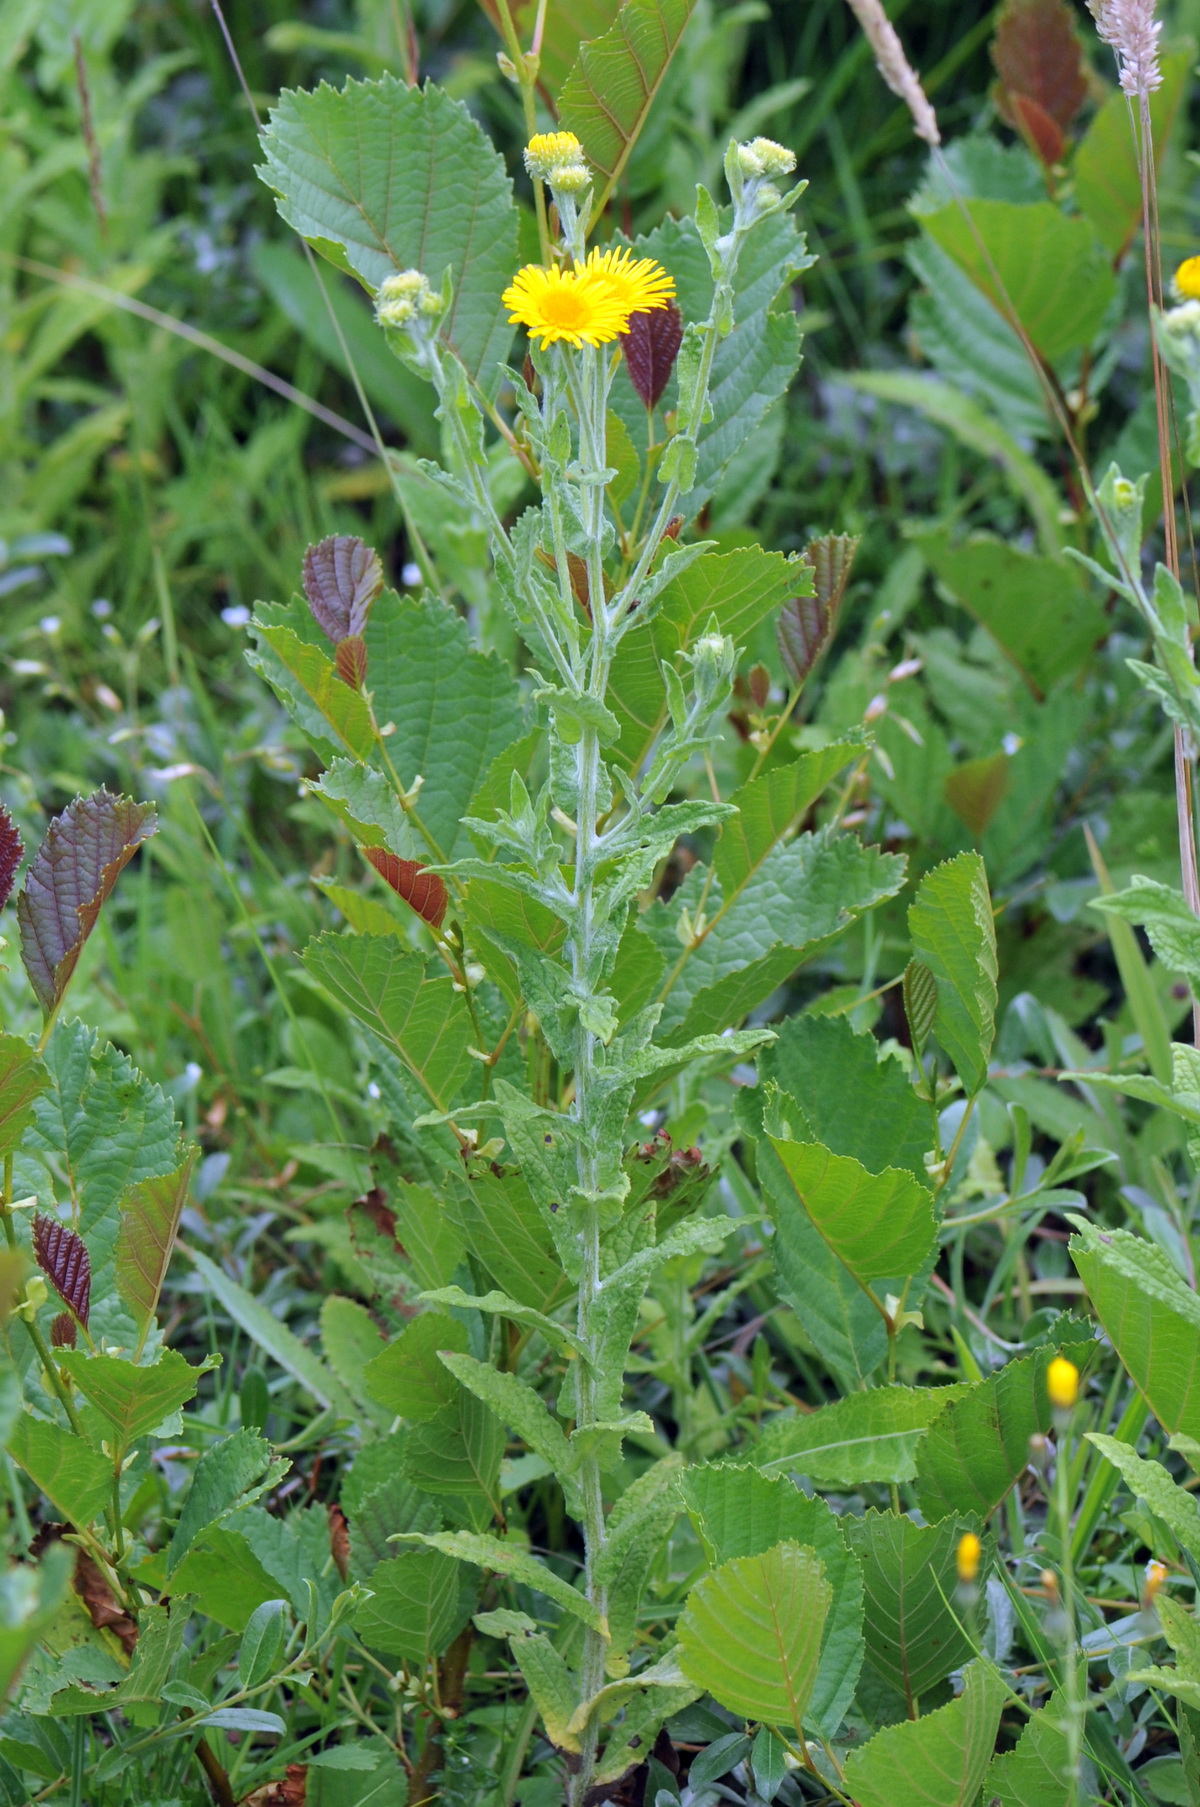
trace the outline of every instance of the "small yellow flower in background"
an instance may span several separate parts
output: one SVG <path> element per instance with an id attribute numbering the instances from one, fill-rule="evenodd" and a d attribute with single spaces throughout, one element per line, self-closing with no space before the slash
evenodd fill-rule
<path id="1" fill-rule="evenodd" d="M 583 165 L 583 147 L 576 136 L 568 131 L 533 135 L 523 153 L 528 173 L 535 178 L 548 179 L 552 172 L 564 166 Z"/>
<path id="2" fill-rule="evenodd" d="M 1079 1388 L 1079 1371 L 1073 1363 L 1060 1357 L 1052 1361 L 1047 1371 L 1047 1388 L 1052 1405 L 1059 1411 L 1069 1411 L 1077 1403 Z"/>
<path id="3" fill-rule="evenodd" d="M 1143 1610 L 1148 1610 L 1166 1582 L 1168 1573 L 1166 1566 L 1153 1558 L 1145 1566 L 1145 1581 L 1142 1600 Z"/>
<path id="4" fill-rule="evenodd" d="M 524 325 L 530 337 L 545 346 L 563 340 L 578 348 L 585 344 L 594 346 L 609 342 L 628 330 L 628 314 L 612 293 L 591 276 L 579 271 L 528 265 L 520 270 L 502 298 L 512 323 Z"/>
<path id="5" fill-rule="evenodd" d="M 976 1582 L 979 1574 L 982 1551 L 981 1541 L 976 1534 L 968 1532 L 960 1538 L 957 1546 L 956 1559 L 957 1574 L 960 1583 L 969 1584 Z"/>
<path id="6" fill-rule="evenodd" d="M 1178 266 L 1173 281 L 1173 286 L 1180 299 L 1200 300 L 1200 256 L 1194 256 L 1187 259 Z"/>
<path id="7" fill-rule="evenodd" d="M 626 248 L 603 251 L 593 247 L 583 268 L 585 274 L 603 284 L 606 293 L 612 296 L 627 314 L 665 308 L 675 293 L 674 280 L 653 259 L 635 259 L 631 250 Z"/>

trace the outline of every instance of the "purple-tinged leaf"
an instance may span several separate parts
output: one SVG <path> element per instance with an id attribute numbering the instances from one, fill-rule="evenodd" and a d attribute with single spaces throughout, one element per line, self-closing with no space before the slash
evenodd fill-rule
<path id="1" fill-rule="evenodd" d="M 796 689 L 803 684 L 832 638 L 859 542 L 857 537 L 845 535 L 826 535 L 810 541 L 802 556 L 813 572 L 812 593 L 795 597 L 784 604 L 777 625 L 777 639 L 783 663 Z"/>
<path id="2" fill-rule="evenodd" d="M 30 865 L 17 905 L 22 959 L 31 983 L 47 1015 L 58 1006 L 101 908 L 134 851 L 158 829 L 154 804 L 140 804 L 102 789 L 88 797 L 75 799 L 51 824 L 46 837 Z"/>
<path id="3" fill-rule="evenodd" d="M 50 1339 L 52 1348 L 75 1348 L 77 1344 L 77 1327 L 75 1318 L 68 1310 L 56 1315 L 51 1325 Z"/>
<path id="4" fill-rule="evenodd" d="M 677 357 L 683 337 L 683 323 L 679 308 L 670 301 L 665 308 L 638 312 L 631 315 L 627 334 L 622 337 L 622 349 L 633 386 L 645 406 L 652 409 L 657 406 L 665 390 Z"/>
<path id="5" fill-rule="evenodd" d="M 303 566 L 303 587 L 312 613 L 317 623 L 335 645 L 350 636 L 362 636 L 372 606 L 384 583 L 383 567 L 377 554 L 356 536 L 334 535 L 306 549 Z"/>
<path id="6" fill-rule="evenodd" d="M 139 1327 L 138 1359 L 154 1319 L 188 1193 L 196 1150 L 192 1147 L 181 1167 L 171 1174 L 146 1180 L 133 1188 L 123 1204 L 115 1256 L 116 1283 L 119 1294 L 132 1311 Z"/>
<path id="7" fill-rule="evenodd" d="M 6 905 L 11 894 L 16 875 L 25 851 L 21 837 L 7 809 L 0 805 L 0 910 Z"/>
<path id="8" fill-rule="evenodd" d="M 368 669 L 368 653 L 366 643 L 360 634 L 350 634 L 336 645 L 335 666 L 339 678 L 353 689 L 361 690 L 365 682 Z"/>
<path id="9" fill-rule="evenodd" d="M 57 1219 L 38 1213 L 33 1222 L 33 1249 L 38 1265 L 50 1280 L 79 1323 L 86 1329 L 90 1311 L 91 1265 L 87 1249 L 81 1237 L 71 1228 Z"/>

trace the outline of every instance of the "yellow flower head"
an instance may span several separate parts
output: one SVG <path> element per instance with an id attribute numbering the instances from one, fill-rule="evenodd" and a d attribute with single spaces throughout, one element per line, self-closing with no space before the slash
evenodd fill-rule
<path id="1" fill-rule="evenodd" d="M 1200 300 L 1200 256 L 1194 256 L 1187 259 L 1179 265 L 1175 273 L 1173 286 L 1180 299 Z"/>
<path id="2" fill-rule="evenodd" d="M 1052 1405 L 1059 1411 L 1069 1411 L 1077 1401 L 1079 1389 L 1079 1370 L 1072 1362 L 1060 1357 L 1050 1363 L 1047 1373 L 1047 1388 Z"/>
<path id="3" fill-rule="evenodd" d="M 582 164 L 583 152 L 581 143 L 573 133 L 567 132 L 535 134 L 530 140 L 524 152 L 524 159 L 530 175 L 536 178 L 547 179 L 552 171 L 564 166 Z"/>
<path id="4" fill-rule="evenodd" d="M 1153 1604 L 1155 1599 L 1167 1580 L 1167 1570 L 1164 1564 L 1157 1560 L 1152 1559 L 1146 1564 L 1145 1575 L 1145 1583 L 1142 1600 L 1143 1609 L 1148 1610 Z"/>
<path id="5" fill-rule="evenodd" d="M 958 1579 L 962 1584 L 970 1584 L 976 1581 L 979 1574 L 982 1551 L 981 1541 L 976 1534 L 968 1532 L 959 1539 L 956 1554 L 956 1563 Z"/>
<path id="6" fill-rule="evenodd" d="M 576 347 L 605 344 L 628 330 L 628 313 L 610 291 L 586 272 L 527 265 L 520 270 L 502 298 L 512 323 L 523 325 L 530 336 L 544 346 L 563 340 Z"/>
<path id="7" fill-rule="evenodd" d="M 635 259 L 630 248 L 612 249 L 603 252 L 593 247 L 583 267 L 587 275 L 599 282 L 627 314 L 665 308 L 676 292 L 673 280 L 654 259 Z"/>

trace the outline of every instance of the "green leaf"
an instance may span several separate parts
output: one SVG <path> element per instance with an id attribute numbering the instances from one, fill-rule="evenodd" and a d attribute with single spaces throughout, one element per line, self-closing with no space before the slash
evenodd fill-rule
<path id="1" fill-rule="evenodd" d="M 1007 1688 L 987 1663 L 975 1662 L 966 1668 L 963 1695 L 921 1719 L 886 1728 L 849 1756 L 845 1768 L 846 1786 L 861 1807 L 974 1807 L 991 1757 Z"/>
<path id="2" fill-rule="evenodd" d="M 443 1202 L 426 1188 L 406 1180 L 399 1180 L 390 1193 L 390 1204 L 395 1220 L 395 1234 L 401 1244 L 422 1287 L 432 1289 L 448 1285 L 464 1256 L 463 1242 Z"/>
<path id="3" fill-rule="evenodd" d="M 447 1196 L 444 1209 L 473 1253 L 502 1288 L 522 1304 L 540 1312 L 552 1311 L 570 1290 L 541 1209 L 533 1197 L 525 1174 L 518 1171 L 497 1175 L 485 1170 Z"/>
<path id="4" fill-rule="evenodd" d="M 334 663 L 323 649 L 289 623 L 284 610 L 264 604 L 256 612 L 252 628 L 259 648 L 249 661 L 270 684 L 326 763 L 348 752 L 357 760 L 368 760 L 376 744 L 369 707 L 360 693 L 338 677 Z"/>
<path id="5" fill-rule="evenodd" d="M 538 1331 L 554 1349 L 566 1359 L 571 1359 L 582 1349 L 577 1335 L 563 1325 L 532 1308 L 521 1304 L 506 1294 L 494 1290 L 482 1295 L 469 1294 L 456 1286 L 429 1291 L 422 1295 L 422 1303 L 477 1311 L 508 1318 L 513 1322 Z"/>
<path id="6" fill-rule="evenodd" d="M 415 1423 L 427 1423 L 454 1399 L 457 1389 L 440 1358 L 440 1351 L 465 1351 L 469 1342 L 464 1324 L 440 1312 L 428 1312 L 414 1318 L 403 1332 L 369 1362 L 363 1371 L 362 1384 L 367 1395 L 391 1413 Z"/>
<path id="7" fill-rule="evenodd" d="M 113 1464 L 59 1424 L 22 1412 L 17 1419 L 7 1446 L 10 1455 L 64 1518 L 75 1525 L 85 1529 L 102 1513 L 112 1496 Z"/>
<path id="8" fill-rule="evenodd" d="M 1069 217 L 1050 201 L 1027 204 L 980 199 L 954 203 L 920 217 L 923 229 L 959 265 L 1006 320 L 1010 305 L 1037 351 L 1052 364 L 1069 351 L 1089 345 L 1099 331 L 1116 288 L 1110 264 L 1085 220 Z"/>
<path id="9" fill-rule="evenodd" d="M 68 1595 L 73 1565 L 73 1554 L 64 1544 L 49 1547 L 37 1565 L 35 1580 L 31 1588 L 29 1569 L 24 1565 L 9 1567 L 0 1579 L 0 1698 L 7 1698 L 26 1658 L 38 1642 L 51 1630 Z"/>
<path id="10" fill-rule="evenodd" d="M 154 1430 L 195 1395 L 204 1367 L 192 1367 L 177 1350 L 163 1349 L 153 1366 L 137 1366 L 114 1355 L 94 1355 L 82 1350 L 60 1349 L 56 1358 L 77 1389 L 106 1420 L 109 1437 L 122 1456 L 138 1438 Z"/>
<path id="11" fill-rule="evenodd" d="M 953 434 L 965 447 L 999 464 L 1011 488 L 1024 502 L 1035 524 L 1043 553 L 1052 555 L 1062 550 L 1062 534 L 1058 519 L 1062 504 L 1057 489 L 1038 464 L 988 412 L 950 384 L 903 371 L 845 373 L 842 379 L 855 389 L 894 404 L 915 409 Z"/>
<path id="12" fill-rule="evenodd" d="M 909 304 L 909 326 L 919 348 L 941 376 L 973 406 L 980 402 L 1019 442 L 1045 438 L 1052 429 L 1045 392 L 1016 332 L 952 259 L 923 234 L 906 245 L 905 258 L 925 292 L 913 295 Z"/>
<path id="13" fill-rule="evenodd" d="M 336 1000 L 390 1046 L 439 1110 L 448 1110 L 470 1069 L 471 1022 L 465 1005 L 446 971 L 389 937 L 326 933 L 309 942 L 302 957 L 306 968 Z"/>
<path id="14" fill-rule="evenodd" d="M 35 1101 L 49 1084 L 49 1075 L 37 1051 L 21 1037 L 0 1032 L 0 1156 L 10 1153 L 18 1147 L 33 1118 Z"/>
<path id="15" fill-rule="evenodd" d="M 1070 1748 L 1063 1726 L 1057 1715 L 1061 1700 L 1056 1695 L 1047 1706 L 1032 1714 L 1021 1733 L 1015 1748 L 996 1757 L 987 1771 L 984 1786 L 984 1799 L 1001 1807 L 1061 1807 Z"/>
<path id="16" fill-rule="evenodd" d="M 424 1492 L 486 1504 L 489 1519 L 499 1506 L 498 1477 L 505 1444 L 504 1434 L 491 1412 L 476 1398 L 459 1387 L 455 1398 L 431 1419 L 410 1431 L 405 1450 L 404 1470 L 411 1483 Z"/>
<path id="17" fill-rule="evenodd" d="M 783 1541 L 764 1554 L 733 1559 L 706 1576 L 690 1591 L 678 1627 L 680 1664 L 685 1674 L 734 1714 L 775 1726 L 800 1728 L 806 1719 L 817 1677 L 823 1633 L 833 1590 L 813 1549 Z"/>
<path id="18" fill-rule="evenodd" d="M 280 1595 L 279 1582 L 263 1565 L 245 1537 L 232 1527 L 218 1524 L 205 1529 L 186 1552 L 172 1576 L 172 1590 L 179 1596 L 192 1593 L 203 1602 L 204 1615 L 233 1631 L 242 1633 L 255 1609 Z"/>
<path id="19" fill-rule="evenodd" d="M 739 814 L 724 823 L 711 862 L 726 896 L 730 896 L 750 880 L 774 845 L 794 832 L 814 802 L 843 768 L 866 752 L 863 742 L 835 741 L 816 751 L 804 753 L 790 763 L 778 765 L 735 791 L 729 800 Z"/>
<path id="20" fill-rule="evenodd" d="M 915 953 L 933 973 L 939 989 L 934 1031 L 953 1064 L 970 1098 L 984 1085 L 994 1035 L 997 994 L 997 958 L 994 922 L 984 862 L 978 853 L 962 853 L 924 875 L 907 915 Z"/>
<path id="21" fill-rule="evenodd" d="M 1200 1561 L 1200 1506 L 1192 1495 L 1173 1481 L 1162 1464 L 1140 1458 L 1129 1445 L 1103 1433 L 1087 1432 L 1088 1439 L 1120 1473 L 1130 1491 L 1145 1503 L 1169 1528 L 1184 1549 Z"/>
<path id="22" fill-rule="evenodd" d="M 287 1629 L 285 1619 L 287 1602 L 273 1599 L 255 1608 L 248 1621 L 238 1656 L 238 1678 L 242 1689 L 249 1689 L 271 1678 L 281 1666 Z"/>
<path id="23" fill-rule="evenodd" d="M 986 1520 L 1028 1464 L 1030 1436 L 1049 1431 L 1053 1417 L 1044 1376 L 1057 1351 L 1047 1346 L 1031 1356 L 1011 1361 L 1002 1369 L 966 1389 L 939 1414 L 919 1447 L 917 1459 L 917 1498 L 926 1520 L 933 1521 L 952 1513 L 973 1513 Z"/>
<path id="24" fill-rule="evenodd" d="M 602 1614 L 586 1597 L 518 1544 L 471 1532 L 421 1534 L 414 1540 L 448 1555 L 533 1588 L 593 1629 L 603 1634 L 606 1628 Z"/>
<path id="25" fill-rule="evenodd" d="M 328 1294 L 322 1302 L 320 1313 L 321 1340 L 326 1359 L 346 1391 L 360 1403 L 366 1401 L 364 1386 L 366 1366 L 385 1348 L 382 1333 L 366 1308 L 357 1301 L 337 1294 Z M 374 1417 L 383 1429 L 388 1429 L 392 1414 L 365 1405 L 365 1416 Z"/>
<path id="26" fill-rule="evenodd" d="M 357 1422 L 358 1413 L 354 1402 L 325 1363 L 301 1342 L 283 1322 L 200 1251 L 189 1247 L 187 1252 L 205 1284 L 206 1290 L 250 1338 L 253 1343 L 293 1376 L 318 1403 L 332 1409 L 349 1423 Z"/>
<path id="27" fill-rule="evenodd" d="M 961 1386 L 920 1389 L 888 1385 L 851 1394 L 811 1413 L 773 1419 L 750 1453 L 757 1467 L 807 1475 L 817 1486 L 850 1487 L 865 1483 L 901 1483 L 915 1478 L 918 1450 L 926 1433 L 941 1411 L 964 1390 Z"/>
<path id="28" fill-rule="evenodd" d="M 1192 987 L 1200 987 L 1200 921 L 1191 910 L 1181 892 L 1176 888 L 1137 875 L 1127 889 L 1092 899 L 1092 907 L 1114 915 L 1144 928 L 1152 948 L 1164 965 L 1184 975 Z"/>
<path id="29" fill-rule="evenodd" d="M 1062 680 L 1075 674 L 1088 660 L 1097 644 L 1107 636 L 1109 624 L 1102 607 L 1092 598 L 1077 567 L 1064 560 L 1036 555 L 989 534 L 977 533 L 954 545 L 947 534 L 918 534 L 914 541 L 934 572 L 956 599 L 992 636 L 1040 700 Z"/>
<path id="30" fill-rule="evenodd" d="M 891 1168 L 874 1175 L 853 1157 L 836 1155 L 820 1144 L 801 1143 L 771 1135 L 771 1144 L 799 1199 L 825 1242 L 864 1289 L 874 1280 L 915 1275 L 932 1251 L 937 1238 L 931 1193 L 908 1173 Z"/>
<path id="31" fill-rule="evenodd" d="M 1142 186 L 1139 152 L 1126 95 L 1115 90 L 1099 108 L 1078 147 L 1073 164 L 1076 204 L 1114 260 L 1119 260 L 1142 221 Z M 1156 165 L 1160 161 L 1174 123 L 1195 58 L 1192 48 L 1163 55 L 1158 63 L 1163 82 L 1148 98 Z"/>
<path id="32" fill-rule="evenodd" d="M 577 1681 L 562 1656 L 547 1637 L 534 1631 L 532 1620 L 528 1629 L 523 1627 L 510 1634 L 512 1653 L 541 1718 L 548 1739 L 557 1750 L 578 1753 L 581 1749 L 580 1739 L 568 1728 L 578 1703 Z"/>
<path id="33" fill-rule="evenodd" d="M 626 0 L 609 30 L 593 41 L 580 43 L 578 58 L 563 86 L 558 105 L 560 126 L 577 135 L 590 162 L 606 177 L 605 195 L 614 187 L 645 124 L 664 77 L 688 23 L 695 0 Z"/>
<path id="34" fill-rule="evenodd" d="M 854 1695 L 863 1656 L 863 1600 L 858 1561 L 846 1546 L 843 1523 L 822 1499 L 807 1496 L 788 1481 L 769 1478 L 751 1468 L 724 1464 L 690 1469 L 682 1479 L 682 1492 L 711 1564 L 719 1565 L 741 1557 L 762 1556 L 782 1541 L 810 1546 L 820 1561 L 833 1594 L 822 1637 L 819 1666 L 805 1721 L 823 1737 L 834 1739 Z"/>
<path id="35" fill-rule="evenodd" d="M 935 1525 L 919 1525 L 905 1514 L 870 1510 L 861 1518 L 847 1517 L 846 1534 L 862 1565 L 866 1658 L 875 1671 L 899 1691 L 912 1711 L 922 1695 L 970 1658 L 974 1647 L 958 1610 L 956 1558 L 959 1539 L 968 1526 L 956 1518 L 948 1518 Z"/>
<path id="36" fill-rule="evenodd" d="M 272 1446 L 250 1429 L 240 1429 L 203 1452 L 194 1466 L 190 1485 L 167 1551 L 166 1574 L 172 1575 L 201 1534 L 205 1534 L 239 1504 L 259 1497 L 257 1484 L 269 1479 L 272 1466 Z"/>
<path id="37" fill-rule="evenodd" d="M 177 1172 L 143 1181 L 132 1189 L 122 1206 L 115 1252 L 115 1280 L 122 1297 L 133 1313 L 140 1332 L 134 1358 L 139 1360 L 155 1318 L 162 1287 L 173 1251 L 181 1215 L 188 1196 L 192 1169 L 197 1151 L 193 1147 Z"/>
<path id="38" fill-rule="evenodd" d="M 355 1613 L 355 1628 L 366 1644 L 418 1669 L 444 1650 L 465 1624 L 475 1603 L 477 1588 L 467 1581 L 460 1563 L 437 1549 L 409 1550 L 380 1563 L 372 1571 L 369 1583 L 374 1595 L 360 1604 Z"/>
<path id="39" fill-rule="evenodd" d="M 1123 1230 L 1102 1230 L 1076 1223 L 1079 1233 L 1071 1239 L 1070 1252 L 1097 1316 L 1126 1369 L 1166 1431 L 1200 1438 L 1200 1301 L 1158 1247 Z"/>
<path id="40" fill-rule="evenodd" d="M 880 1043 L 869 1033 L 856 1033 L 846 1015 L 833 1017 L 806 1014 L 787 1018 L 778 1028 L 776 1040 L 759 1054 L 758 1065 L 762 1084 L 772 1083 L 787 1095 L 786 1114 L 800 1140 L 820 1142 L 836 1154 L 853 1157 L 873 1174 L 888 1168 L 903 1169 L 923 1184 L 928 1179 L 923 1157 L 931 1142 L 932 1128 L 929 1108 L 916 1093 L 900 1060 L 881 1056 Z"/>
<path id="41" fill-rule="evenodd" d="M 573 1452 L 560 1426 L 536 1391 L 513 1373 L 499 1370 L 466 1354 L 442 1351 L 441 1359 L 451 1375 L 489 1408 L 502 1426 L 506 1425 L 518 1434 L 530 1450 L 543 1458 L 560 1481 L 570 1492 L 570 1476 L 575 1464 Z"/>
<path id="42" fill-rule="evenodd" d="M 517 216 L 503 163 L 463 104 L 432 83 L 418 89 L 387 74 L 372 82 L 349 81 L 340 92 L 323 83 L 313 92 L 284 91 L 264 133 L 262 179 L 275 191 L 281 216 L 340 268 L 356 275 L 372 293 L 394 272 L 420 268 L 436 291 L 448 267 L 453 275 L 453 300 L 440 332 L 473 375 L 502 362 L 513 337 L 499 299 L 517 264 Z"/>

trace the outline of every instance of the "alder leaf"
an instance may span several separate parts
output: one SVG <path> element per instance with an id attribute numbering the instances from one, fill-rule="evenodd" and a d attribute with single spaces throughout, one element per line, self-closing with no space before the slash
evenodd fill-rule
<path id="1" fill-rule="evenodd" d="M 602 172 L 610 188 L 618 180 L 644 124 L 691 15 L 695 0 L 627 0 L 610 29 L 593 42 L 581 44 L 578 58 L 562 90 L 559 105 L 560 124 L 579 138 L 590 161 Z"/>
<path id="2" fill-rule="evenodd" d="M 0 910 L 6 905 L 11 894 L 16 874 L 25 852 L 23 841 L 7 809 L 0 805 Z"/>
<path id="3" fill-rule="evenodd" d="M 785 1540 L 760 1555 L 737 1558 L 718 1567 L 691 1589 L 679 1627 L 679 1657 L 684 1673 L 732 1713 L 773 1725 L 800 1728 L 816 1683 L 823 1633 L 833 1594 L 822 1563 L 812 1548 Z"/>
<path id="4" fill-rule="evenodd" d="M 978 852 L 963 853 L 933 869 L 922 879 L 907 916 L 915 953 L 934 975 L 938 991 L 934 1030 L 952 1062 L 969 1098 L 985 1084 L 995 1029 L 998 972 L 995 927 L 984 862 Z"/>
<path id="5" fill-rule="evenodd" d="M 134 1187 L 122 1207 L 115 1256 L 116 1285 L 122 1297 L 134 1313 L 140 1328 L 136 1354 L 139 1358 L 154 1320 L 161 1291 L 174 1247 L 180 1219 L 187 1198 L 196 1149 L 192 1147 L 182 1165 L 172 1174 L 148 1179 Z"/>
<path id="6" fill-rule="evenodd" d="M 1066 0 L 1004 0 L 990 52 L 1001 84 L 998 97 L 1001 114 L 1013 125 L 1012 106 L 1015 96 L 1030 98 L 1059 129 L 1061 137 L 1088 100 L 1089 86 L 1083 47 L 1074 27 L 1074 15 Z"/>
<path id="7" fill-rule="evenodd" d="M 350 535 L 332 535 L 306 549 L 303 564 L 303 588 L 314 618 L 335 646 L 349 636 L 362 636 L 373 602 L 384 586 L 384 571 L 378 554 L 359 537 Z"/>
<path id="8" fill-rule="evenodd" d="M 49 1083 L 49 1075 L 44 1063 L 34 1049 L 19 1036 L 0 1033 L 0 1155 L 7 1154 L 17 1148 L 33 1116 L 34 1101 Z"/>
<path id="9" fill-rule="evenodd" d="M 401 858 L 384 847 L 360 847 L 362 854 L 393 891 L 433 928 L 440 928 L 448 903 L 448 893 L 441 877 L 430 871 L 420 862 Z"/>
<path id="10" fill-rule="evenodd" d="M 833 636 L 859 542 L 859 536 L 827 534 L 810 541 L 801 556 L 812 572 L 812 589 L 785 602 L 777 624 L 777 640 L 783 664 L 797 689 L 803 684 Z"/>
<path id="11" fill-rule="evenodd" d="M 101 908 L 133 853 L 158 827 L 153 803 L 140 804 L 102 789 L 88 797 L 75 799 L 54 821 L 31 864 L 17 904 L 22 959 L 31 983 L 47 1015 L 57 1008 Z"/>
<path id="12" fill-rule="evenodd" d="M 1003 1681 L 984 1661 L 968 1664 L 963 1693 L 944 1707 L 878 1732 L 874 1738 L 850 1754 L 845 1770 L 846 1787 L 860 1807 L 975 1807 L 983 1777 L 992 1756 L 1001 1710 L 1009 1693 Z"/>
<path id="13" fill-rule="evenodd" d="M 683 334 L 682 314 L 673 301 L 664 308 L 637 312 L 630 316 L 628 331 L 621 341 L 621 347 L 634 389 L 648 410 L 656 408 L 666 388 L 678 354 Z"/>
<path id="14" fill-rule="evenodd" d="M 79 1323 L 86 1329 L 89 1321 L 91 1281 L 91 1266 L 88 1251 L 81 1237 L 71 1228 L 57 1219 L 38 1213 L 34 1218 L 32 1234 L 34 1254 L 39 1266 L 51 1281 L 62 1298 L 70 1307 Z"/>

